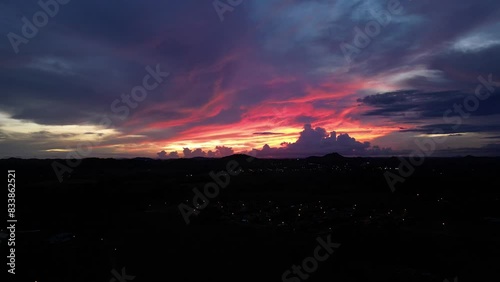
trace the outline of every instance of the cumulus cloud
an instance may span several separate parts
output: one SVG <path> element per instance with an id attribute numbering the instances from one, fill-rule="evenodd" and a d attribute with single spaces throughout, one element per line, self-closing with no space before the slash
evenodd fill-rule
<path id="1" fill-rule="evenodd" d="M 297 157 L 320 156 L 335 152 L 347 156 L 389 156 L 393 154 L 392 148 L 382 148 L 378 146 L 373 146 L 368 142 L 361 142 L 352 137 L 347 133 L 338 134 L 334 131 L 328 133 L 324 128 L 318 127 L 314 128 L 309 124 L 305 124 L 304 128 L 296 142 L 290 143 L 283 142 L 279 148 L 272 147 L 266 144 L 260 149 L 254 149 L 245 153 L 262 158 L 284 158 Z M 184 148 L 182 153 L 184 158 L 204 157 L 213 158 L 218 158 L 228 156 L 235 153 L 232 148 L 223 146 L 218 146 L 213 150 L 205 151 L 199 148 L 193 150 L 189 148 Z M 164 150 L 158 153 L 159 158 L 179 158 L 178 152 L 172 152 L 168 155 Z"/>
<path id="2" fill-rule="evenodd" d="M 215 152 L 216 156 L 221 156 L 221 157 L 230 155 L 234 154 L 234 152 L 232 148 L 223 146 L 217 146 Z"/>
<path id="3" fill-rule="evenodd" d="M 199 148 L 194 150 L 194 151 L 188 148 L 184 148 L 183 151 L 184 158 L 204 157 L 208 156 L 207 155 L 207 153 L 203 151 L 203 150 Z"/>
<path id="4" fill-rule="evenodd" d="M 297 141 L 293 143 L 282 143 L 280 148 L 273 148 L 266 144 L 260 150 L 255 149 L 251 152 L 258 157 L 304 157 L 318 155 L 323 155 L 334 152 L 348 156 L 373 155 L 390 155 L 393 151 L 389 148 L 381 148 L 378 146 L 373 146 L 368 142 L 361 142 L 352 137 L 347 133 L 338 134 L 334 131 L 329 133 L 323 128 L 319 127 L 313 128 L 310 124 L 306 124 Z"/>
<path id="5" fill-rule="evenodd" d="M 207 157 L 210 158 L 218 158 L 228 156 L 234 154 L 233 148 L 224 146 L 216 146 L 212 152 L 212 150 L 206 151 L 200 148 L 197 148 L 193 150 L 189 148 L 183 148 L 183 158 Z M 163 149 L 161 152 L 157 153 L 158 157 L 162 159 L 173 159 L 180 158 L 178 152 L 174 151 L 168 154 Z"/>
<path id="6" fill-rule="evenodd" d="M 177 152 L 171 152 L 167 154 L 167 152 L 163 150 L 157 154 L 160 159 L 175 159 L 179 158 L 179 156 Z"/>

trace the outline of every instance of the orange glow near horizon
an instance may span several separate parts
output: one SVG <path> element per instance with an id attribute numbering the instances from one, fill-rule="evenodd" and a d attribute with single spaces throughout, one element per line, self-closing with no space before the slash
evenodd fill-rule
<path id="1" fill-rule="evenodd" d="M 183 148 L 200 148 L 205 151 L 212 150 L 217 146 L 232 147 L 235 152 L 244 152 L 254 149 L 260 149 L 266 144 L 272 147 L 280 147 L 283 142 L 290 143 L 296 142 L 306 122 L 298 120 L 302 115 L 315 120 L 309 123 L 314 127 L 322 127 L 328 132 L 347 133 L 361 142 L 370 141 L 399 130 L 398 126 L 394 124 L 387 124 L 382 126 L 378 124 L 362 123 L 351 116 L 360 112 L 353 97 L 350 107 L 326 108 L 315 108 L 313 103 L 320 101 L 332 101 L 333 106 L 337 100 L 349 98 L 349 95 L 366 86 L 372 86 L 370 82 L 362 83 L 356 82 L 348 85 L 335 86 L 331 85 L 323 85 L 319 89 L 308 87 L 305 97 L 280 101 L 271 101 L 246 108 L 240 119 L 233 123 L 213 125 L 199 125 L 190 127 L 179 132 L 173 137 L 154 142 L 161 150 L 182 152 Z M 226 106 L 224 98 L 230 96 L 232 92 L 226 91 L 223 95 L 221 90 L 217 89 L 218 93 L 210 103 L 198 110 L 194 111 L 189 117 L 179 120 L 156 122 L 150 124 L 144 128 L 145 133 L 149 130 L 159 130 L 189 122 L 200 122 L 205 119 L 219 114 Z M 269 85 L 291 81 L 291 79 L 279 79 L 273 78 Z M 330 93 L 329 89 L 334 89 Z"/>

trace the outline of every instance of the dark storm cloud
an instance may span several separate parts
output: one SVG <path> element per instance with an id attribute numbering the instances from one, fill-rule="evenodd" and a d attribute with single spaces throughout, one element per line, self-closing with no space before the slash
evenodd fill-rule
<path id="1" fill-rule="evenodd" d="M 484 125 L 479 124 L 475 125 L 469 124 L 461 124 L 459 128 L 454 129 L 452 124 L 439 123 L 441 124 L 431 124 L 419 126 L 415 128 L 401 130 L 401 132 L 417 132 L 427 134 L 431 134 L 438 131 L 444 134 L 452 134 L 457 132 L 480 133 L 496 133 L 500 132 L 500 125 L 492 125 L 482 124 Z"/>
<path id="2" fill-rule="evenodd" d="M 497 38 L 497 36 L 487 36 L 485 35 L 470 39 L 469 47 L 467 44 L 467 39 L 460 47 L 460 45 L 451 50 L 436 55 L 430 62 L 429 66 L 434 69 L 441 69 L 451 81 L 463 81 L 469 83 L 476 83 L 476 77 L 483 74 L 494 74 L 497 78 L 500 77 L 500 65 L 496 62 L 500 61 L 500 39 L 498 39 L 498 45 L 488 45 L 489 44 L 494 44 L 491 42 L 492 38 Z M 475 47 L 474 44 L 480 44 L 482 43 L 487 45 L 485 47 Z M 496 30 L 500 29 L 500 25 L 496 25 Z"/>
<path id="3" fill-rule="evenodd" d="M 367 116 L 376 116 L 391 117 L 397 120 L 404 121 L 413 121 L 431 118 L 442 118 L 446 111 L 453 110 L 455 104 L 463 105 L 466 97 L 474 94 L 457 91 L 435 92 L 423 92 L 411 90 L 409 91 L 402 91 L 371 95 L 357 100 L 363 106 L 368 106 L 372 107 L 363 114 Z M 485 101 L 480 101 L 477 111 L 470 113 L 475 116 L 485 116 L 494 115 L 500 113 L 500 89 L 498 89 Z"/>

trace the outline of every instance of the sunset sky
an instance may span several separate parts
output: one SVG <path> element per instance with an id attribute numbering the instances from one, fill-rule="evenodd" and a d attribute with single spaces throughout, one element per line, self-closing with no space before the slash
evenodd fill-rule
<path id="1" fill-rule="evenodd" d="M 11 42 L 14 34 L 23 38 L 23 16 L 33 23 L 33 15 L 44 9 L 34 0 L 22 1 L 0 1 L 2 41 L 0 45 L 0 157 L 47 158 L 63 158 L 83 144 L 90 152 L 84 157 L 218 157 L 236 153 L 257 152 L 259 157 L 299 157 L 337 152 L 350 156 L 379 156 L 406 155 L 417 148 L 416 142 L 439 137 L 446 139 L 436 147 L 435 156 L 477 155 L 500 155 L 500 87 L 500 40 L 500 2 L 496 0 L 457 1 L 405 0 L 244 0 L 233 6 L 236 1 L 188 0 L 183 1 L 147 0 L 70 1 L 60 6 L 34 36 L 15 46 Z M 144 80 L 151 90 L 138 101 L 126 103 L 121 99 L 144 86 Z"/>

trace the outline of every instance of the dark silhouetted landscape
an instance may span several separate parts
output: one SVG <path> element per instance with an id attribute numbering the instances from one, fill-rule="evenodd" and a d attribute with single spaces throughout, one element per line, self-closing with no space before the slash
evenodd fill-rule
<path id="1" fill-rule="evenodd" d="M 177 281 L 280 281 L 284 272 L 314 253 L 318 238 L 331 237 L 331 241 L 341 245 L 306 280 L 312 281 L 452 281 L 456 276 L 462 281 L 494 281 L 491 277 L 500 277 L 500 194 L 498 190 L 500 158 L 461 157 L 451 158 L 430 158 L 392 192 L 384 177 L 384 171 L 395 171 L 400 163 L 399 158 L 345 158 L 335 153 L 326 156 L 297 159 L 259 159 L 244 155 L 235 155 L 218 159 L 207 158 L 160 160 L 144 158 L 128 159 L 85 159 L 69 178 L 59 183 L 50 167 L 53 160 L 13 159 L 0 160 L 1 169 L 15 168 L 17 172 L 18 232 L 17 266 L 19 281 L 108 281 L 114 277 L 109 270 L 125 268 L 127 275 L 138 277 L 133 281 L 168 281 L 175 277 Z M 193 208 L 193 187 L 202 191 L 205 185 L 214 181 L 210 174 L 225 171 L 228 162 L 238 163 L 237 175 L 220 182 L 225 187 L 203 207 L 201 200 L 198 212 L 186 223 L 179 207 L 182 202 Z M 285 281 L 299 281 L 292 272 Z"/>

